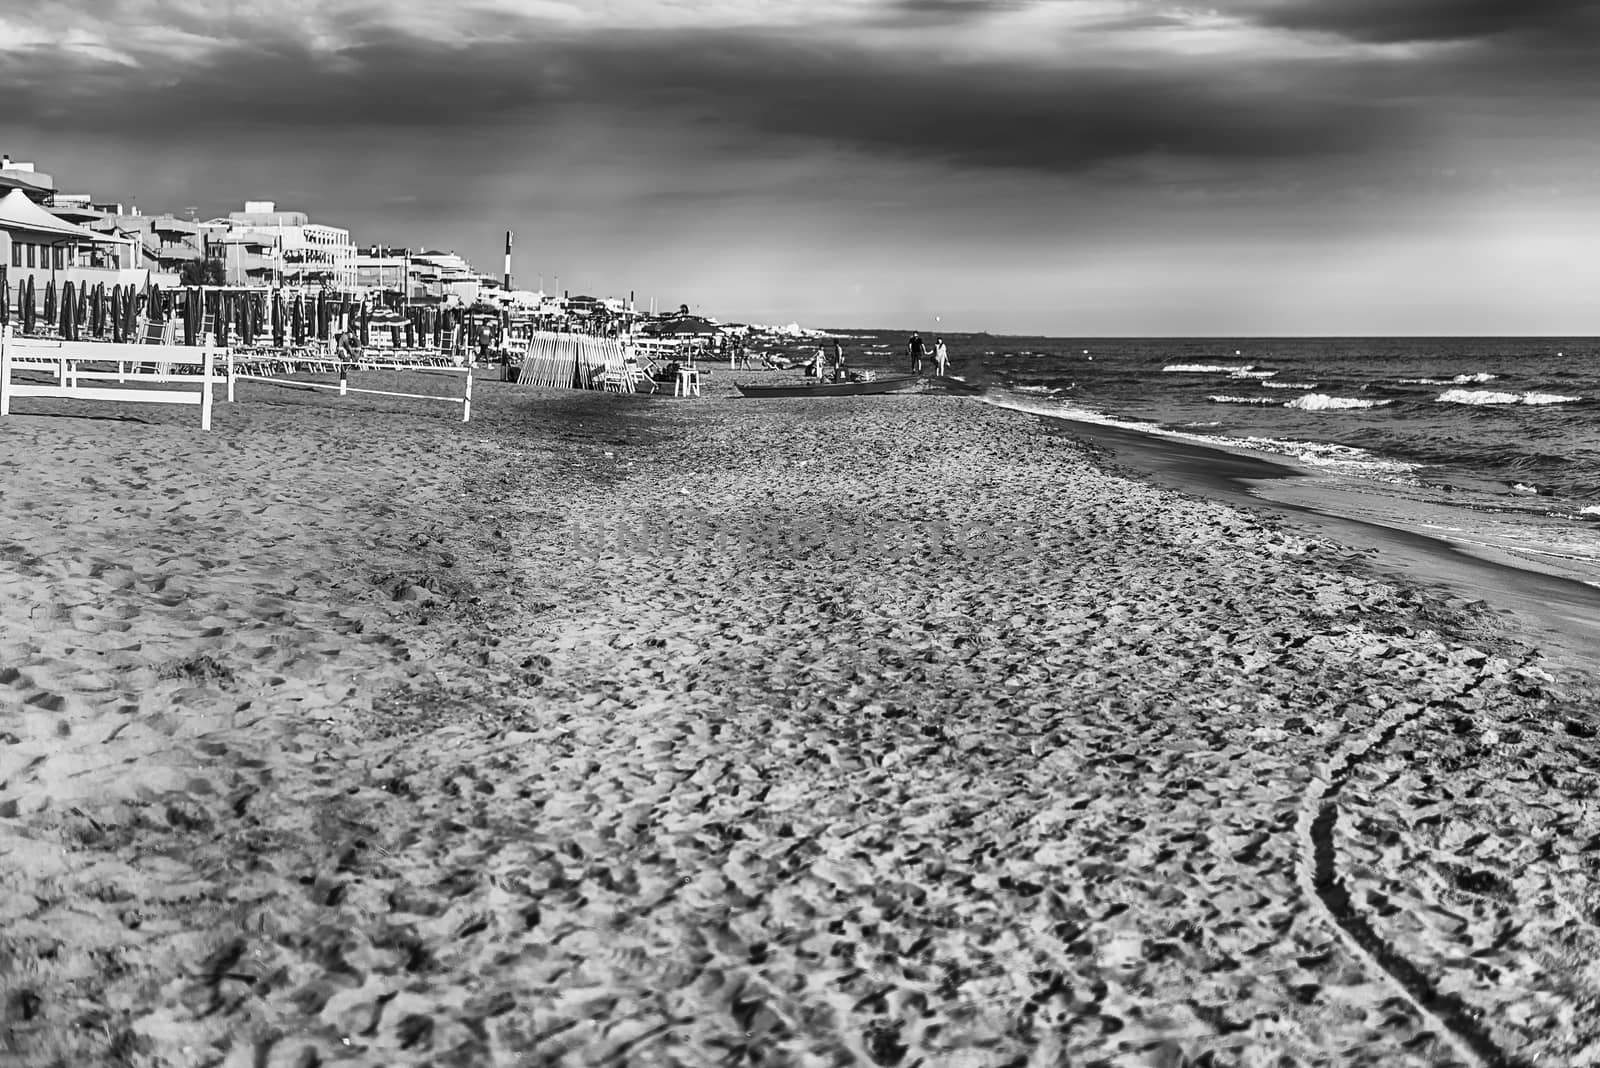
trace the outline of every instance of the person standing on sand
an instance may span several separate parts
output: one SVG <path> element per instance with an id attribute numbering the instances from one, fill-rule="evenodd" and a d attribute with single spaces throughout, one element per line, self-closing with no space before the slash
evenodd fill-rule
<path id="1" fill-rule="evenodd" d="M 842 346 L 836 338 L 832 343 L 833 354 L 832 359 L 834 381 L 841 381 L 844 373 L 845 361 Z"/>
<path id="2" fill-rule="evenodd" d="M 922 369 L 922 362 L 925 351 L 924 343 L 919 334 L 914 332 L 911 336 L 908 347 L 912 373 L 920 374 Z"/>
<path id="3" fill-rule="evenodd" d="M 938 337 L 935 342 L 934 351 L 934 360 L 935 374 L 940 377 L 948 376 L 948 354 L 945 342 L 942 337 Z"/>

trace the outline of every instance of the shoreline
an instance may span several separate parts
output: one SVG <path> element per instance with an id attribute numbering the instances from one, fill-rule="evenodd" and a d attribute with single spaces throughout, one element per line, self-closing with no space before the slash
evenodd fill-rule
<path id="1" fill-rule="evenodd" d="M 1298 527 L 1371 552 L 1370 566 L 1396 579 L 1437 587 L 1467 601 L 1479 601 L 1512 617 L 1512 626 L 1544 651 L 1561 670 L 1593 671 L 1600 666 L 1600 590 L 1584 580 L 1540 569 L 1532 562 L 1504 554 L 1498 559 L 1420 530 L 1386 524 L 1360 515 L 1358 505 L 1331 480 L 1286 459 L 1036 411 L 1007 409 L 1036 417 L 1048 430 L 1093 443 L 1109 452 L 1116 465 L 1160 485 L 1285 517 Z M 1419 507 L 1406 516 L 1406 502 L 1387 497 L 1399 519 L 1424 520 Z"/>
<path id="2" fill-rule="evenodd" d="M 1003 1064 L 1342 1056 L 1354 1066 L 1439 1063 L 1461 1048 L 1569 1064 L 1598 1037 L 1583 1014 L 1597 981 L 1541 961 L 1594 958 L 1593 927 L 1573 921 L 1591 874 L 1570 860 L 1600 833 L 1591 795 L 1596 712 L 1514 641 L 1478 642 L 1475 613 L 1266 515 L 1103 470 L 1104 454 L 1007 411 L 935 394 L 788 401 L 739 399 L 720 373 L 695 401 L 557 393 L 486 382 L 465 426 L 439 408 L 246 386 L 204 439 L 173 415 L 86 404 L 88 418 L 13 416 L 0 427 L 0 485 L 15 520 L 1 559 L 0 653 L 0 848 L 14 861 L 0 872 L 0 996 L 12 1007 L 0 1051 L 25 1062 L 464 1064 L 713 1062 L 736 1048 L 781 1061 Z"/>

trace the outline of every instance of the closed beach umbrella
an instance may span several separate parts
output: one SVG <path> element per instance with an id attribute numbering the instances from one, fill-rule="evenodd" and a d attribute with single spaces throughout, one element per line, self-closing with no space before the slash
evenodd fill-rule
<path id="1" fill-rule="evenodd" d="M 35 330 L 37 309 L 36 298 L 36 291 L 33 277 L 30 275 L 26 283 L 26 295 L 23 305 L 23 322 L 25 331 L 31 334 Z"/>
<path id="2" fill-rule="evenodd" d="M 315 335 L 318 340 L 326 339 L 327 324 L 326 320 L 327 308 L 326 295 L 325 291 L 319 291 L 316 298 L 314 311 L 315 321 Z"/>
<path id="3" fill-rule="evenodd" d="M 73 283 L 69 280 L 63 285 L 61 293 L 58 324 L 61 337 L 66 340 L 76 340 L 74 317 L 76 298 L 76 292 Z"/>
<path id="4" fill-rule="evenodd" d="M 10 294 L 7 276 L 7 268 L 4 264 L 0 264 L 0 326 L 6 325 L 10 319 Z M 19 287 L 19 304 L 20 300 L 20 285 Z"/>
<path id="5" fill-rule="evenodd" d="M 89 287 L 85 285 L 78 289 L 76 296 L 77 301 L 72 321 L 74 333 L 72 339 L 79 340 L 83 327 L 88 323 L 91 308 Z"/>
<path id="6" fill-rule="evenodd" d="M 271 297 L 271 324 L 274 346 L 279 347 L 283 346 L 284 330 L 282 299 L 280 290 L 274 290 Z"/>
<path id="7" fill-rule="evenodd" d="M 46 283 L 43 302 L 43 316 L 46 322 L 53 324 L 57 323 L 57 303 L 55 281 L 52 279 Z"/>
<path id="8" fill-rule="evenodd" d="M 201 291 L 192 287 L 185 292 L 183 332 L 184 336 L 184 345 L 189 346 L 194 346 L 200 322 L 201 308 Z"/>
<path id="9" fill-rule="evenodd" d="M 364 301 L 360 310 L 360 341 L 363 348 L 370 344 L 370 331 L 371 309 L 370 303 Z"/>
<path id="10" fill-rule="evenodd" d="M 121 286 L 114 286 L 111 292 L 110 299 L 110 314 L 113 342 L 122 343 L 126 336 Z"/>
<path id="11" fill-rule="evenodd" d="M 304 322 L 303 299 L 301 295 L 296 294 L 291 311 L 291 339 L 296 346 L 304 343 Z"/>

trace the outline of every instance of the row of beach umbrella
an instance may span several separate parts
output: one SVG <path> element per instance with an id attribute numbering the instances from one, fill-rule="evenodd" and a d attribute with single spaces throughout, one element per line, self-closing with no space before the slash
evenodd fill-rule
<path id="1" fill-rule="evenodd" d="M 385 332 L 394 347 L 441 348 L 458 338 L 474 346 L 487 334 L 492 337 L 507 326 L 502 318 L 468 314 L 464 309 L 429 306 L 374 309 L 370 303 L 320 291 L 314 297 L 282 291 L 245 291 L 198 287 L 164 291 L 159 285 L 76 286 L 70 279 L 58 288 L 54 280 L 45 282 L 42 303 L 31 274 L 18 285 L 14 304 L 22 333 L 35 333 L 41 320 L 56 327 L 62 338 L 135 341 L 140 316 L 157 325 L 175 319 L 184 345 L 198 344 L 208 332 L 221 342 L 248 345 L 302 345 L 313 339 L 327 341 L 345 329 L 358 329 L 362 346 L 368 346 L 375 332 Z M 0 325 L 10 321 L 13 301 L 4 266 L 0 266 Z"/>

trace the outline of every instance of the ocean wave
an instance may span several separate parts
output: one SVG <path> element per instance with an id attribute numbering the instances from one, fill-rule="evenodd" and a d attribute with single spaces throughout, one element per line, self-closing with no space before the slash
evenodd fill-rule
<path id="1" fill-rule="evenodd" d="M 1249 367 L 1244 367 L 1231 372 L 1229 377 L 1239 379 L 1247 378 L 1252 379 L 1265 379 L 1270 378 L 1276 375 L 1278 371 L 1272 370 L 1259 371 Z"/>
<path id="2" fill-rule="evenodd" d="M 1600 518 L 1600 505 L 1593 505 L 1580 508 L 1579 515 L 1592 515 Z"/>
<path id="3" fill-rule="evenodd" d="M 1052 386 L 1042 385 L 1021 385 L 1012 387 L 1019 392 L 1044 395 L 1054 395 L 1062 392 L 1062 388 Z"/>
<path id="4" fill-rule="evenodd" d="M 1000 407 L 1027 413 L 1121 428 L 1163 438 L 1178 439 L 1213 448 L 1235 448 L 1296 459 L 1301 462 L 1333 471 L 1394 483 L 1413 484 L 1419 464 L 1377 456 L 1361 448 L 1339 444 L 1298 441 L 1256 436 L 1237 438 L 1196 432 L 1207 424 L 1189 424 L 1193 429 L 1167 429 L 1151 423 L 1114 417 L 1096 410 L 1075 405 L 1065 400 L 1044 401 L 1010 391 L 1004 392 L 985 393 L 982 400 Z"/>
<path id="5" fill-rule="evenodd" d="M 1289 456 L 1309 465 L 1392 480 L 1416 470 L 1419 465 L 1411 462 L 1382 458 L 1362 448 L 1331 443 L 1317 443 L 1252 436 L 1236 440 L 1245 447 L 1258 451 Z"/>
<path id="6" fill-rule="evenodd" d="M 1279 405 L 1283 403 L 1272 397 L 1246 397 L 1223 395 L 1209 395 L 1207 399 L 1215 403 L 1262 406 L 1267 405 Z"/>
<path id="7" fill-rule="evenodd" d="M 1244 372 L 1253 370 L 1253 365 L 1236 365 L 1230 366 L 1207 364 L 1173 364 L 1162 367 L 1163 373 L 1225 373 Z"/>
<path id="8" fill-rule="evenodd" d="M 1337 397 L 1321 394 L 1308 394 L 1286 404 L 1287 407 L 1310 411 L 1343 410 L 1368 409 L 1385 405 L 1391 402 L 1384 400 L 1373 400 Z"/>
<path id="9" fill-rule="evenodd" d="M 1473 405 L 1546 405 L 1578 402 L 1584 398 L 1575 396 L 1536 392 L 1521 393 L 1481 390 L 1451 389 L 1436 397 L 1437 402 Z"/>
<path id="10" fill-rule="evenodd" d="M 1265 388 L 1282 389 L 1310 390 L 1317 388 L 1317 383 L 1306 383 L 1284 382 L 1264 381 L 1261 383 Z"/>
<path id="11" fill-rule="evenodd" d="M 1401 384 L 1424 385 L 1455 385 L 1480 384 L 1495 380 L 1500 376 L 1487 372 L 1459 374 L 1447 379 L 1427 377 L 1415 378 L 1400 378 L 1395 381 Z"/>

